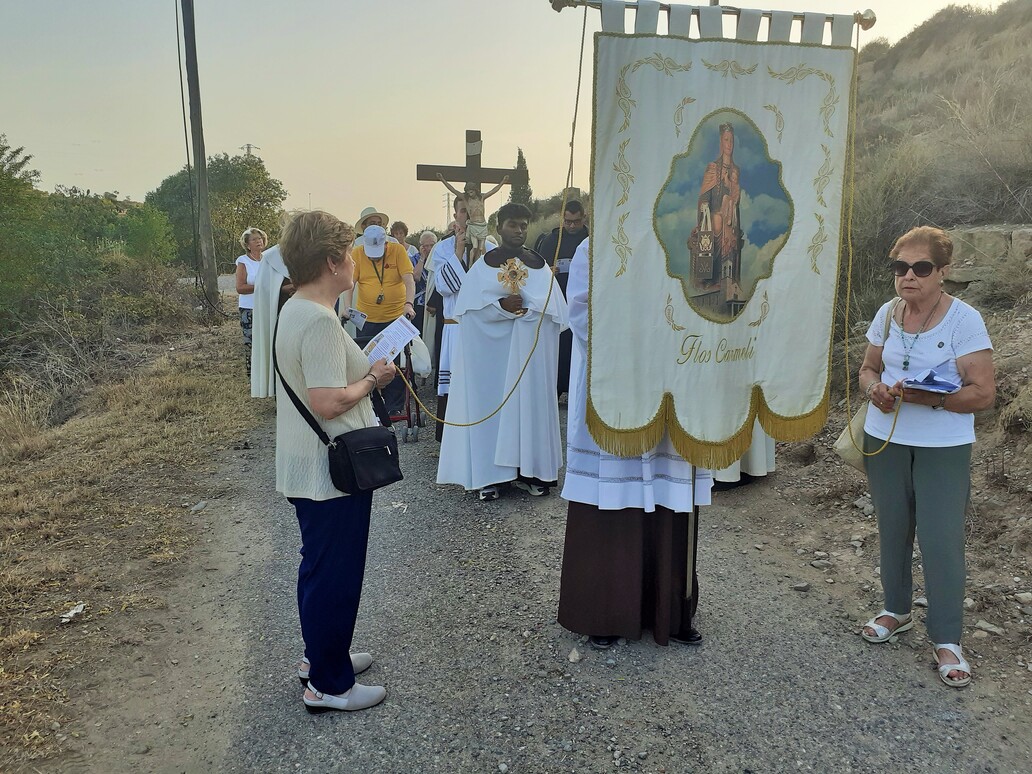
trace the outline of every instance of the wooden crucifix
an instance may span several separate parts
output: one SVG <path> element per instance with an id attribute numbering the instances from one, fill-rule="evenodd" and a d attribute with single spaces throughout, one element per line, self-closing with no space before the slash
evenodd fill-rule
<path id="1" fill-rule="evenodd" d="M 484 199 L 495 193 L 505 184 L 525 183 L 528 177 L 525 170 L 497 168 L 485 168 L 481 166 L 482 141 L 480 130 L 466 130 L 466 167 L 418 164 L 416 169 L 417 181 L 441 181 L 454 194 L 463 196 L 466 201 L 469 220 L 467 224 L 466 241 L 470 249 L 470 263 L 474 262 L 484 251 L 486 246 L 487 226 Z M 496 187 L 484 196 L 481 190 L 482 183 L 497 183 Z M 464 192 L 458 192 L 450 182 L 464 183 Z"/>
<path id="2" fill-rule="evenodd" d="M 439 174 L 448 182 L 471 183 L 477 184 L 477 193 L 481 193 L 481 183 L 502 183 L 504 178 L 508 175 L 508 182 L 514 184 L 527 182 L 526 172 L 522 170 L 498 168 L 485 168 L 481 166 L 482 142 L 480 130 L 466 130 L 466 166 L 449 166 L 418 164 L 416 168 L 417 181 L 440 181 Z"/>

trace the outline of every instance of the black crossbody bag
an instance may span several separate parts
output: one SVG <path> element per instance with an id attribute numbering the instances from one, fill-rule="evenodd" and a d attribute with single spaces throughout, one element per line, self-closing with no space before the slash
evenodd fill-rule
<path id="1" fill-rule="evenodd" d="M 335 488 L 347 494 L 371 491 L 402 480 L 397 441 L 390 418 L 378 389 L 374 388 L 369 396 L 375 413 L 382 424 L 341 434 L 331 440 L 316 419 L 287 383 L 279 369 L 275 349 L 279 320 L 277 319 L 273 345 L 273 359 L 275 369 L 281 384 L 291 401 L 319 438 L 327 446 L 330 477 Z"/>

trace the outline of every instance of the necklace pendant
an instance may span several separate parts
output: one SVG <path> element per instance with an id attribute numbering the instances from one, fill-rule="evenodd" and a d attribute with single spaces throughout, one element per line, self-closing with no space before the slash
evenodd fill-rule
<path id="1" fill-rule="evenodd" d="M 902 366 L 902 370 L 907 371 L 909 370 L 909 358 L 907 358 L 903 360 Z"/>

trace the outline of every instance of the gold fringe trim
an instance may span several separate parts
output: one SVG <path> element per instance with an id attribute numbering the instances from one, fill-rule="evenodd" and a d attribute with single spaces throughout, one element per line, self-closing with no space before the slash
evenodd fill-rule
<path id="1" fill-rule="evenodd" d="M 824 427 L 828 413 L 828 390 L 816 408 L 804 415 L 786 416 L 775 413 L 767 405 L 760 387 L 754 386 L 750 399 L 750 408 L 747 420 L 733 435 L 721 441 L 705 441 L 690 435 L 677 420 L 673 396 L 669 393 L 664 393 L 659 409 L 647 424 L 639 428 L 619 429 L 606 424 L 595 410 L 589 393 L 586 408 L 586 421 L 589 431 L 601 449 L 616 456 L 631 457 L 641 455 L 658 445 L 665 432 L 669 434 L 673 445 L 679 454 L 691 464 L 708 469 L 726 468 L 741 458 L 751 445 L 754 423 L 757 418 L 764 430 L 777 441 L 800 441 L 813 436 Z"/>

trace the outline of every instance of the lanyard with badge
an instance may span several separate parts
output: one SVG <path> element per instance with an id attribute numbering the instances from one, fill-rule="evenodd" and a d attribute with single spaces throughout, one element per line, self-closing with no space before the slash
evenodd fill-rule
<path id="1" fill-rule="evenodd" d="M 377 269 L 378 264 L 386 259 L 386 248 L 382 257 L 378 259 L 369 258 L 380 285 L 380 292 L 375 301 L 376 304 L 382 304 L 385 298 L 383 288 L 386 266 L 381 270 Z"/>

